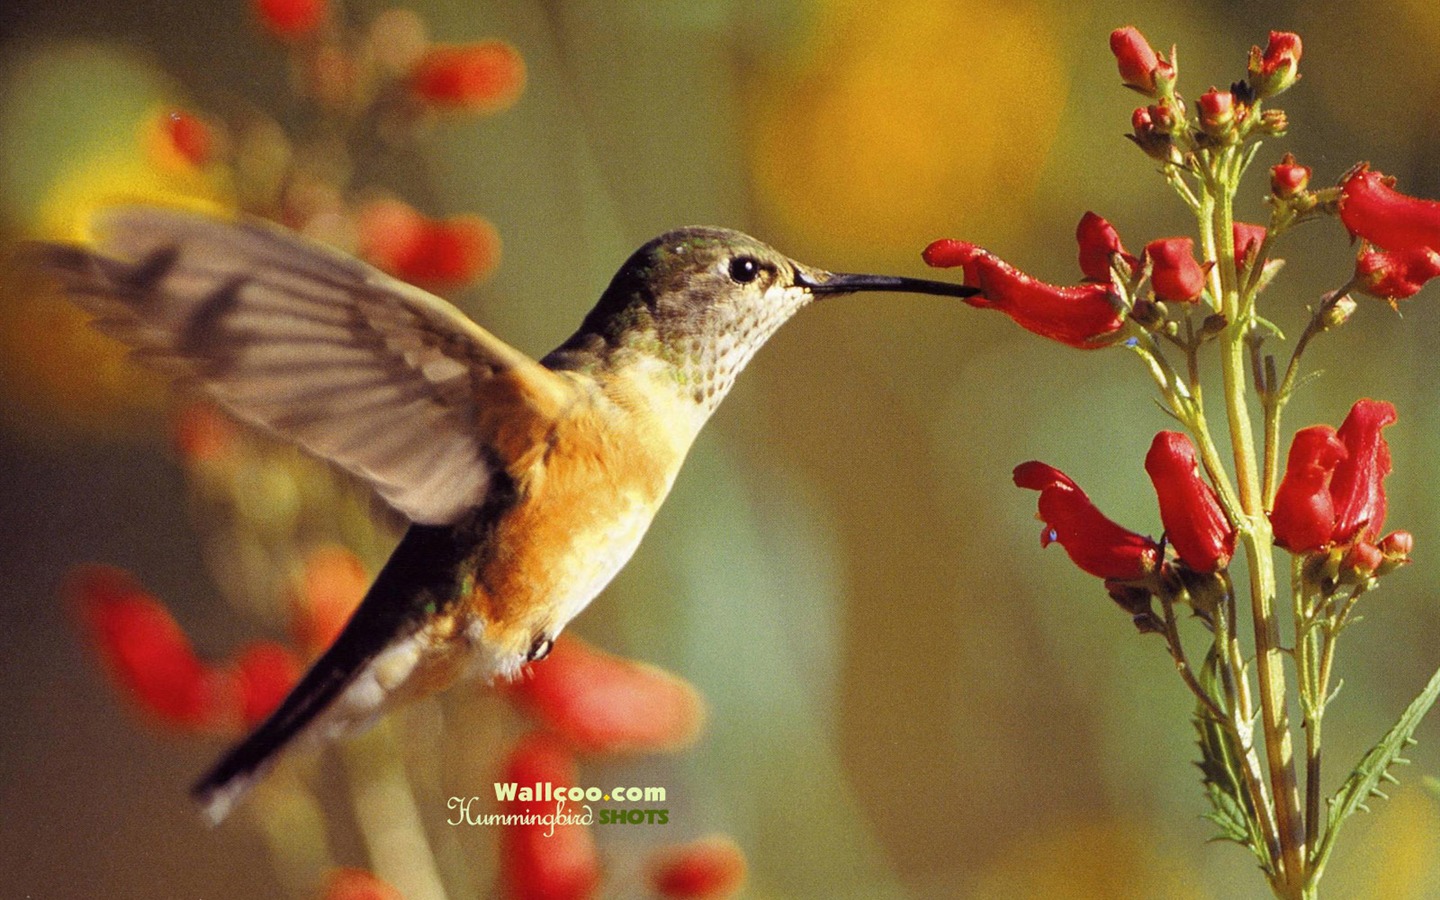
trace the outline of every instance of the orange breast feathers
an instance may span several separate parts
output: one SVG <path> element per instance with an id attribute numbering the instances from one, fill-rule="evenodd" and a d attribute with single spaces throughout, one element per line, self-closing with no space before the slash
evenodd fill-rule
<path id="1" fill-rule="evenodd" d="M 580 397 L 552 420 L 542 436 L 511 420 L 499 428 L 508 432 L 495 445 L 514 451 L 507 469 L 516 484 L 517 501 L 497 522 L 477 572 L 474 607 L 485 623 L 485 640 L 494 652 L 523 654 L 538 633 L 554 635 L 602 590 L 633 554 L 670 487 L 684 455 L 660 432 L 645 428 L 646 412 L 619 406 L 598 391 Z"/>

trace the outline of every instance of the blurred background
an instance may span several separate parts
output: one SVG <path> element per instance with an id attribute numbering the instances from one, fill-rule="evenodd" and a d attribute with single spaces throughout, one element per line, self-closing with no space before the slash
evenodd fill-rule
<path id="1" fill-rule="evenodd" d="M 1039 458 L 1068 471 L 1117 522 L 1158 535 L 1160 527 L 1142 456 L 1165 419 L 1132 355 L 1072 350 L 1035 339 L 1003 317 L 934 298 L 879 296 L 826 302 L 785 327 L 754 361 L 703 437 L 635 561 L 571 628 L 603 648 L 665 667 L 696 684 L 711 712 L 699 744 L 681 754 L 584 764 L 588 782 L 667 785 L 673 800 L 666 841 L 722 830 L 747 852 L 751 897 L 1261 897 L 1262 882 L 1245 850 L 1206 840 L 1188 698 L 1156 636 L 1140 637 L 1092 579 L 1038 544 L 1033 496 L 1010 485 L 1014 464 Z M 1177 43 L 1184 95 L 1243 78 L 1246 52 L 1275 28 L 1303 35 L 1302 83 L 1282 98 L 1293 132 L 1264 146 L 1237 214 L 1264 222 L 1265 169 L 1290 149 L 1327 185 L 1365 158 L 1413 195 L 1440 196 L 1432 111 L 1440 101 L 1440 7 L 1428 2 L 1012 2 L 418 0 L 412 6 L 439 41 L 504 40 L 525 59 L 525 91 L 501 114 L 433 122 L 402 154 L 355 160 L 369 181 L 435 216 L 478 213 L 496 228 L 504 247 L 490 278 L 447 295 L 494 333 L 537 356 L 568 336 L 628 252 L 665 229 L 700 222 L 746 229 L 806 262 L 837 270 L 926 275 L 918 251 L 937 236 L 973 240 L 1054 283 L 1077 281 L 1073 227 L 1087 209 L 1109 218 L 1132 249 L 1192 226 L 1147 159 L 1122 138 L 1137 98 L 1119 86 L 1107 34 L 1134 23 L 1161 49 Z M 240 570 L 206 558 L 207 527 L 167 433 L 164 392 L 23 275 L 7 269 L 0 309 L 0 855 L 8 895 L 41 897 L 268 896 L 278 890 L 255 828 L 204 829 L 184 793 L 221 745 L 147 726 L 119 701 L 59 595 L 67 571 L 86 561 L 123 566 L 164 600 L 204 653 L 217 657 L 276 626 L 225 601 Z M 137 194 L 229 195 L 234 187 L 201 170 L 154 174 L 133 156 L 137 122 L 167 103 L 232 122 L 263 115 L 288 128 L 304 128 L 284 50 L 240 3 L 9 1 L 0 12 L 0 209 L 5 237 L 66 234 L 76 205 L 118 183 Z M 1339 648 L 1344 685 L 1326 727 L 1330 777 L 1338 779 L 1392 722 L 1440 661 L 1435 632 L 1440 503 L 1429 462 L 1440 458 L 1440 287 L 1393 311 L 1373 301 L 1307 356 L 1322 374 L 1290 404 L 1285 429 L 1339 420 L 1361 395 L 1395 403 L 1389 525 L 1416 534 L 1416 565 L 1388 579 Z M 1422 776 L 1440 771 L 1440 720 L 1431 720 L 1391 801 L 1349 825 L 1326 877 L 1334 897 L 1440 897 L 1440 804 Z M 1336 222 L 1288 234 L 1277 252 L 1291 263 L 1264 299 L 1280 328 L 1298 333 L 1305 305 L 1349 276 L 1352 249 Z M 444 796 L 485 791 L 484 766 L 467 782 L 416 794 L 432 839 L 470 867 L 451 892 L 486 892 L 488 838 L 445 828 Z M 446 722 L 521 729 L 484 691 L 459 687 L 441 703 Z M 340 813 L 327 825 L 339 861 L 365 864 L 350 822 Z M 600 835 L 616 860 L 654 834 Z M 386 7 L 363 1 L 342 11 L 362 24 Z"/>

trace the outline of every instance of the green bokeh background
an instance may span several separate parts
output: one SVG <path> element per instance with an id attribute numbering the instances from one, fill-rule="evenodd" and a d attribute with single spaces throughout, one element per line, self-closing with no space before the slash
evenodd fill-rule
<path id="1" fill-rule="evenodd" d="M 1134 358 L 1120 351 L 1084 353 L 1040 342 L 1001 317 L 932 298 L 840 299 L 806 311 L 757 357 L 703 437 L 635 561 L 572 628 L 605 647 L 668 667 L 696 684 L 712 708 L 705 738 L 682 758 L 621 763 L 632 783 L 658 778 L 686 801 L 667 841 L 718 830 L 735 835 L 752 862 L 748 895 L 766 897 L 1261 897 L 1261 879 L 1243 850 L 1206 842 L 1185 693 L 1155 637 L 1139 638 L 1093 580 L 1037 545 L 1032 496 L 1010 486 L 1010 468 L 1035 457 L 1065 468 L 1115 520 L 1158 534 L 1153 495 L 1140 465 L 1152 434 L 1167 425 Z M 506 241 L 501 271 L 461 302 L 485 326 L 535 355 L 566 337 L 628 251 L 661 230 L 699 222 L 743 228 L 825 268 L 923 274 L 917 251 L 934 236 L 973 239 L 1053 282 L 1075 279 L 1073 225 L 1090 208 L 1114 222 L 1132 249 L 1189 225 L 1144 156 L 1122 139 L 1135 98 L 1117 84 L 1105 36 L 1133 22 L 1159 45 L 1179 44 L 1183 93 L 1240 78 L 1246 50 L 1276 27 L 1304 36 L 1303 82 L 1283 99 L 1294 133 L 1263 148 L 1239 214 L 1263 217 L 1264 168 L 1292 149 L 1324 185 L 1366 158 L 1412 193 L 1440 197 L 1433 111 L 1440 100 L 1440 14 L 1430 2 L 983 2 L 434 0 L 415 4 L 441 39 L 505 38 L 521 48 L 530 71 L 526 95 L 505 115 L 439 127 L 422 158 L 384 176 L 434 213 L 477 211 L 495 221 Z M 146 731 L 118 704 L 55 597 L 66 570 L 88 560 L 128 567 L 170 604 L 207 652 L 224 653 L 255 630 L 223 605 L 201 562 L 179 468 L 160 443 L 123 430 L 61 427 L 8 386 L 0 452 L 0 863 L 6 896 L 261 897 L 271 890 L 259 841 L 242 828 L 204 831 L 182 793 L 216 748 Z M 1345 685 L 1326 728 L 1330 775 L 1338 775 L 1381 734 L 1440 661 L 1435 633 L 1440 504 L 1431 466 L 1440 455 L 1440 287 L 1393 311 L 1373 302 L 1307 357 L 1323 374 L 1291 404 L 1287 427 L 1338 421 L 1360 395 L 1395 402 L 1390 524 L 1416 534 L 1416 565 L 1389 579 L 1340 648 Z M 74 81 L 106 90 L 109 109 L 153 89 L 222 113 L 253 104 L 288 117 L 283 61 L 237 3 L 11 1 L 0 14 L 12 91 L 16 60 L 84 41 Z M 1350 824 L 1326 878 L 1332 897 L 1440 897 L 1440 803 L 1420 782 L 1440 769 L 1440 723 L 1428 722 L 1394 801 Z M 22 233 L 52 168 L 108 121 L 10 93 L 0 151 L 6 231 Z M 1292 263 L 1267 297 L 1267 316 L 1297 332 L 1305 304 L 1348 276 L 1351 249 L 1339 227 L 1327 222 L 1287 237 L 1278 251 Z M 443 821 L 441 799 L 421 809 Z"/>

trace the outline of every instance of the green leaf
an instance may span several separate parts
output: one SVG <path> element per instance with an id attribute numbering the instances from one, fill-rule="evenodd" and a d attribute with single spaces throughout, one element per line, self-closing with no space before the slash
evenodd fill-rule
<path id="1" fill-rule="evenodd" d="M 1230 730 L 1213 716 L 1205 704 L 1198 704 L 1194 721 L 1202 758 L 1196 763 L 1202 774 L 1202 784 L 1213 810 L 1203 817 L 1216 824 L 1218 831 L 1211 839 L 1231 841 L 1250 849 L 1267 873 L 1273 871 L 1266 845 L 1258 829 L 1255 812 L 1243 782 L 1241 753 Z M 1205 664 L 1200 670 L 1198 679 L 1203 690 L 1223 706 L 1223 692 L 1219 687 L 1213 648 Z"/>
<path id="2" fill-rule="evenodd" d="M 1420 722 L 1440 695 L 1440 671 L 1437 671 L 1414 701 L 1409 705 L 1397 722 L 1372 749 L 1368 751 L 1332 799 L 1325 833 L 1312 854 L 1312 878 L 1318 878 L 1333 848 L 1335 839 L 1343 822 L 1358 809 L 1369 810 L 1365 803 L 1371 796 L 1387 797 L 1379 788 L 1382 781 L 1397 782 L 1390 772 L 1392 766 L 1409 763 L 1400 755 L 1415 742 L 1413 735 Z"/>

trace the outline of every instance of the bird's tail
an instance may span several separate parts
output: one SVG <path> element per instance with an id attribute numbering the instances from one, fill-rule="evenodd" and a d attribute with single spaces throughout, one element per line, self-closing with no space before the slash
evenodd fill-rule
<path id="1" fill-rule="evenodd" d="M 414 635 L 421 623 L 427 604 L 444 605 L 456 596 L 443 582 L 454 578 L 456 549 L 452 529 L 444 526 L 411 526 L 337 639 L 314 664 L 276 710 L 248 736 L 225 753 L 190 791 L 205 817 L 213 826 L 223 820 L 240 797 L 274 764 L 283 748 L 312 729 L 349 689 L 361 690 L 360 677 L 381 652 Z M 385 693 L 375 685 L 337 711 L 329 725 L 342 726 L 365 723 L 381 711 Z"/>

